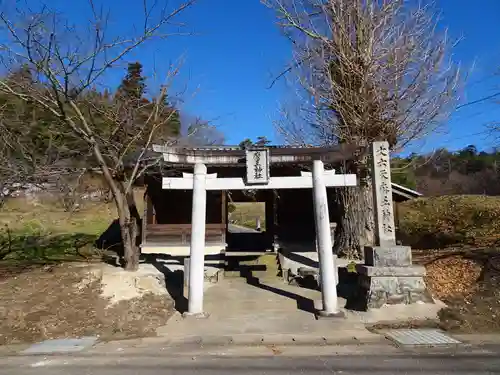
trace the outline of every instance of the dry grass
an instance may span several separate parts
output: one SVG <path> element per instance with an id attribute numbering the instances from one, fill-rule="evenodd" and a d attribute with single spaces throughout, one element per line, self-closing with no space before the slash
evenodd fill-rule
<path id="1" fill-rule="evenodd" d="M 26 270 L 16 276 L 11 275 L 0 282 L 0 345 L 13 343 L 34 342 L 54 338 L 78 337 L 88 335 L 98 335 L 103 339 L 115 339 L 127 337 L 137 337 L 154 335 L 157 327 L 165 324 L 174 311 L 173 302 L 170 298 L 152 295 L 128 301 L 123 301 L 108 308 L 107 300 L 100 297 L 100 285 L 97 280 L 83 285 L 81 281 L 87 270 L 87 268 L 64 264 L 66 265 L 48 266 L 42 268 Z"/>
<path id="2" fill-rule="evenodd" d="M 87 260 L 95 255 L 94 243 L 98 236 L 106 230 L 113 220 L 117 218 L 116 209 L 113 203 L 87 202 L 80 207 L 78 211 L 66 212 L 63 207 L 52 200 L 44 201 L 34 204 L 23 198 L 15 198 L 7 201 L 0 211 L 0 259 L 23 261 L 51 261 L 74 260 L 78 261 Z M 143 206 L 143 190 L 138 188 L 135 192 L 136 201 L 141 211 Z"/>
<path id="3" fill-rule="evenodd" d="M 480 246 L 490 246 L 498 244 L 500 240 L 500 197 L 476 196 L 447 196 L 416 199 L 405 203 L 400 206 L 400 234 L 404 243 L 419 249 L 433 249 L 459 245 Z"/>
<path id="4" fill-rule="evenodd" d="M 440 327 L 446 330 L 469 333 L 488 332 L 500 332 L 500 249 L 492 248 L 457 247 L 453 249 L 444 249 L 431 251 L 417 250 L 415 260 L 419 263 L 425 265 L 427 271 L 426 282 L 432 294 L 446 303 L 448 307 L 439 312 Z"/>
<path id="5" fill-rule="evenodd" d="M 37 341 L 49 338 L 99 334 L 105 338 L 115 338 L 152 335 L 156 327 L 164 324 L 173 311 L 173 302 L 165 297 L 149 295 L 144 298 L 121 303 L 106 309 L 107 302 L 100 297 L 100 285 L 95 282 L 79 288 L 78 283 L 82 278 L 83 267 L 66 263 L 56 266 L 52 264 L 67 260 L 88 261 L 93 259 L 93 241 L 117 216 L 112 204 L 88 203 L 75 213 L 65 212 L 61 206 L 44 204 L 33 206 L 22 200 L 11 200 L 0 212 L 0 225 L 7 225 L 10 231 L 12 250 L 0 265 L 0 344 Z M 500 235 L 500 198 L 471 196 L 467 197 L 447 197 L 420 199 L 404 204 L 402 208 L 401 228 L 405 235 L 416 243 L 435 244 L 434 250 L 415 251 L 415 260 L 428 268 L 427 284 L 434 295 L 451 305 L 441 313 L 441 325 L 446 329 L 464 331 L 489 331 L 500 330 L 499 267 L 495 265 L 498 253 L 495 249 L 478 249 L 477 244 L 494 244 Z M 238 203 L 231 216 L 238 224 L 254 226 L 256 217 L 264 218 L 265 205 L 256 203 Z M 142 191 L 137 191 L 137 202 L 142 203 Z M 5 246 L 5 232 L 0 238 Z"/>
<path id="6" fill-rule="evenodd" d="M 474 281 L 470 276 L 470 285 L 465 285 L 465 291 L 445 298 L 448 307 L 440 311 L 440 318 L 442 327 L 448 330 L 470 333 L 479 333 L 484 332 L 491 333 L 500 331 L 500 253 L 497 249 L 495 252 L 490 251 L 485 254 L 480 251 L 463 255 L 463 258 L 468 260 L 472 259 L 481 267 L 480 276 Z M 462 276 L 457 273 L 454 279 L 458 279 Z M 467 278 L 467 272 L 462 277 Z M 470 265 L 469 261 L 466 266 Z"/>
<path id="7" fill-rule="evenodd" d="M 62 206 L 53 200 L 42 200 L 37 203 L 32 203 L 23 198 L 11 198 L 0 210 L 0 226 L 6 225 L 14 231 L 40 231 L 54 233 L 73 233 L 78 232 L 90 234 L 100 234 L 117 216 L 116 209 L 114 203 L 92 202 L 86 202 L 77 210 L 73 212 L 66 212 Z M 135 199 L 140 213 L 143 209 L 143 189 L 136 189 L 134 192 Z"/>
<path id="8" fill-rule="evenodd" d="M 500 331 L 500 269 L 497 265 L 500 253 L 500 197 L 480 196 L 444 196 L 418 199 L 401 204 L 400 226 L 401 238 L 404 243 L 420 250 L 414 250 L 414 261 L 425 265 L 427 270 L 426 282 L 432 294 L 447 303 L 448 307 L 440 312 L 440 324 L 443 329 L 464 332 L 491 332 Z"/>

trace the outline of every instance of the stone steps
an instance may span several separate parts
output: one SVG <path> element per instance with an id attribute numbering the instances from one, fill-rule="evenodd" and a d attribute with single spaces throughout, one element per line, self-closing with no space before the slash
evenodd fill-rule
<path id="1" fill-rule="evenodd" d="M 271 254 L 267 254 L 243 255 L 239 256 L 235 254 L 228 256 L 226 255 L 226 262 L 225 266 L 224 277 L 255 277 L 260 278 L 277 277 L 279 269 L 277 255 L 273 253 Z"/>

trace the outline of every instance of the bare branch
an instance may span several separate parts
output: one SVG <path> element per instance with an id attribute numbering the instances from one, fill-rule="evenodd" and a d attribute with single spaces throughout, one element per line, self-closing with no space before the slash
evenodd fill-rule
<path id="1" fill-rule="evenodd" d="M 452 44 L 445 35 L 440 35 L 436 30 L 436 19 L 430 5 L 412 8 L 401 0 L 392 0 L 381 2 L 356 0 L 349 2 L 338 0 L 265 0 L 265 4 L 276 11 L 280 28 L 293 42 L 295 61 L 278 78 L 293 70 L 297 73 L 299 85 L 309 99 L 302 106 L 302 122 L 309 125 L 304 128 L 305 132 L 315 132 L 327 143 L 348 142 L 362 138 L 369 142 L 379 139 L 388 139 L 393 147 L 401 147 L 414 140 L 426 136 L 440 126 L 457 103 L 461 75 L 459 67 L 445 59 Z M 282 119 L 281 132 L 297 131 L 285 123 L 290 119 Z M 294 134 L 299 138 L 305 135 Z"/>

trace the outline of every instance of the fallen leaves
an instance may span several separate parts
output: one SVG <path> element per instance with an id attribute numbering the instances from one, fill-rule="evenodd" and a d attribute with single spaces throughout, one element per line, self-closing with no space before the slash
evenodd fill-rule
<path id="1" fill-rule="evenodd" d="M 471 293 L 474 289 L 481 273 L 481 266 L 473 260 L 457 255 L 439 259 L 430 263 L 426 266 L 427 272 L 426 283 L 434 297 L 445 300 L 451 298 L 461 295 L 465 296 Z"/>
<path id="2" fill-rule="evenodd" d="M 433 259 L 428 254 L 425 260 L 427 272 L 426 282 L 432 294 L 445 302 L 448 306 L 439 312 L 440 327 L 449 331 L 471 333 L 494 332 L 500 331 L 500 291 L 499 287 L 500 281 L 500 251 L 496 248 L 463 249 L 449 253 L 443 251 L 440 255 L 436 253 Z M 425 258 L 420 256 L 421 261 Z"/>

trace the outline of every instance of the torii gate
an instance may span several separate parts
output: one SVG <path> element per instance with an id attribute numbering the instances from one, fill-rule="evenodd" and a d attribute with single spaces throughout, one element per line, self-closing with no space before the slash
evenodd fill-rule
<path id="1" fill-rule="evenodd" d="M 162 189 L 193 190 L 190 255 L 188 289 L 188 309 L 187 316 L 204 317 L 208 315 L 203 311 L 204 277 L 204 261 L 206 210 L 206 190 L 240 190 L 313 188 L 313 195 L 314 211 L 322 296 L 322 309 L 318 314 L 323 317 L 337 317 L 343 315 L 337 304 L 337 298 L 335 268 L 329 219 L 329 213 L 326 187 L 344 187 L 357 185 L 357 176 L 353 174 L 337 174 L 332 170 L 325 171 L 323 162 L 319 160 L 313 160 L 312 172 L 302 172 L 301 176 L 279 177 L 271 177 L 269 171 L 269 149 L 254 149 L 246 151 L 247 178 L 217 178 L 217 174 L 207 174 L 207 167 L 203 162 L 194 163 L 194 174 L 183 173 L 183 177 L 164 177 L 162 181 Z"/>

